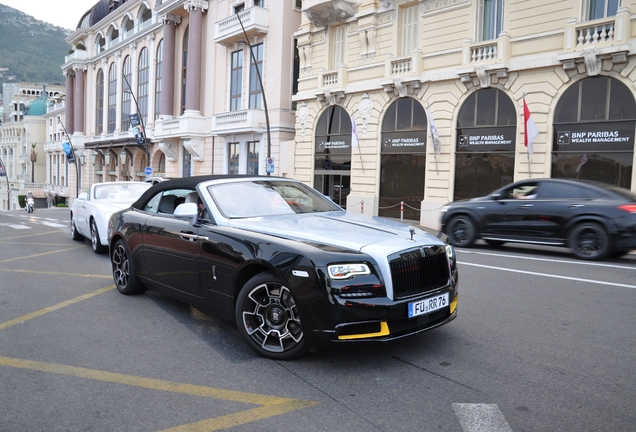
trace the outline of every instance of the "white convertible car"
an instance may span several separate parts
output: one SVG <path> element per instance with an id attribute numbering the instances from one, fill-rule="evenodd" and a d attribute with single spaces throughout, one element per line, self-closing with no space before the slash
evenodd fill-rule
<path id="1" fill-rule="evenodd" d="M 152 183 L 129 181 L 116 182 L 95 183 L 85 192 L 80 194 L 78 198 L 74 200 L 70 212 L 70 226 L 71 236 L 73 240 L 79 241 L 89 237 L 95 254 L 106 251 L 108 245 L 107 236 L 108 222 L 111 215 L 120 210 L 127 208 L 141 196 L 145 191 L 151 187 Z"/>

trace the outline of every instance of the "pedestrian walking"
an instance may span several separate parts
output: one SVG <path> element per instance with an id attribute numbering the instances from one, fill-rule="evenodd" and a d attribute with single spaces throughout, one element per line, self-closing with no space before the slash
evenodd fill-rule
<path id="1" fill-rule="evenodd" d="M 52 197 L 50 193 L 48 194 L 47 195 L 47 208 L 49 208 L 50 209 L 52 205 Z"/>

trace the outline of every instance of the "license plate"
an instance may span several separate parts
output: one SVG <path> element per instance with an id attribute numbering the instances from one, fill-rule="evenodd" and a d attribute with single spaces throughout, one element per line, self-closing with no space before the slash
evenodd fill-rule
<path id="1" fill-rule="evenodd" d="M 421 300 L 414 302 L 408 303 L 408 317 L 410 318 L 430 313 L 443 308 L 449 306 L 449 292 L 443 294 L 431 297 Z"/>

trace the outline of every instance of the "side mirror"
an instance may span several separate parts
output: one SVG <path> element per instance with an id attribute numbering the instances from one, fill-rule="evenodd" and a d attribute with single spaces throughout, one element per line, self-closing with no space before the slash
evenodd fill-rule
<path id="1" fill-rule="evenodd" d="M 180 219 L 190 219 L 198 215 L 198 207 L 196 203 L 183 203 L 179 205 L 174 211 L 172 215 Z"/>
<path id="2" fill-rule="evenodd" d="M 88 194 L 84 192 L 85 193 L 80 193 L 77 198 L 78 199 L 82 200 L 86 200 L 88 195 Z"/>
<path id="3" fill-rule="evenodd" d="M 501 198 L 502 200 L 502 196 L 501 194 L 497 192 L 498 193 L 493 193 L 491 196 L 492 199 L 496 201 L 500 200 Z"/>

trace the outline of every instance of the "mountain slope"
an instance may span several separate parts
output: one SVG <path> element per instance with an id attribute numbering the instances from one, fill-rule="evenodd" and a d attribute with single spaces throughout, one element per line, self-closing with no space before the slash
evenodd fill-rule
<path id="1" fill-rule="evenodd" d="M 64 57 L 71 47 L 65 40 L 70 31 L 39 20 L 8 6 L 0 4 L 0 82 L 5 83 L 15 82 L 54 83 L 64 83 L 65 79 L 59 67 L 64 63 Z"/>

